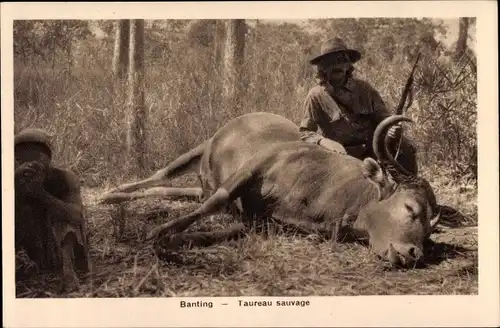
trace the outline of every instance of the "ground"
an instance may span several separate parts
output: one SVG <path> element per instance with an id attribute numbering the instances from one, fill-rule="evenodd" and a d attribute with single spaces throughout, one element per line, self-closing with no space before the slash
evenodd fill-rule
<path id="1" fill-rule="evenodd" d="M 91 256 L 94 264 L 93 273 L 83 278 L 79 291 L 68 293 L 58 291 L 58 278 L 49 276 L 34 276 L 19 283 L 17 289 L 17 297 L 144 297 L 233 296 L 388 295 L 417 294 L 421 295 L 454 294 L 478 294 L 478 282 L 476 190 L 468 186 L 433 182 L 440 204 L 451 206 L 461 212 L 460 220 L 445 220 L 433 236 L 426 253 L 431 255 L 425 268 L 406 270 L 394 270 L 377 260 L 367 247 L 356 243 L 342 244 L 320 241 L 313 237 L 276 234 L 268 237 L 251 232 L 246 238 L 205 248 L 197 248 L 179 252 L 180 262 L 172 263 L 161 261 L 154 256 L 152 246 L 142 240 L 147 231 L 159 223 L 187 212 L 199 205 L 193 201 L 152 199 L 129 202 L 122 208 L 124 220 L 112 219 L 119 217 L 117 207 L 97 204 L 97 199 L 104 189 L 83 189 L 84 199 L 87 211 Z M 219 214 L 212 216 L 195 225 L 194 229 L 217 229 L 235 220 L 232 216 Z M 172 182 L 173 186 L 191 184 L 195 180 L 182 178 Z M 164 210 L 163 215 L 150 215 L 159 210 Z"/>

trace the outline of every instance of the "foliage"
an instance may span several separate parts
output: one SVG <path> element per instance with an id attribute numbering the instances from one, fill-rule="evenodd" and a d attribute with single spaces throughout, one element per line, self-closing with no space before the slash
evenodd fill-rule
<path id="1" fill-rule="evenodd" d="M 306 60 L 318 49 L 324 37 L 337 35 L 345 39 L 346 43 L 361 50 L 363 58 L 356 66 L 355 75 L 368 81 L 378 90 L 390 108 L 395 108 L 417 51 L 422 53 L 414 88 L 415 100 L 408 113 L 418 124 L 405 130 L 418 145 L 421 164 L 426 167 L 445 169 L 457 179 L 476 178 L 476 78 L 474 54 L 469 51 L 462 61 L 452 61 L 450 50 L 436 40 L 447 31 L 439 21 L 427 19 L 364 19 L 312 20 L 305 25 L 271 23 L 264 21 L 248 21 L 245 51 L 243 112 L 266 111 L 282 114 L 299 123 L 302 116 L 302 103 L 309 89 L 314 83 L 313 70 Z M 71 167 L 90 185 L 115 182 L 124 179 L 125 147 L 125 96 L 116 90 L 111 72 L 111 61 L 114 36 L 111 21 L 16 21 L 14 25 L 15 51 L 15 132 L 26 126 L 42 126 L 55 133 L 56 159 L 60 164 Z M 145 33 L 147 132 L 146 166 L 151 172 L 208 137 L 229 119 L 243 113 L 221 105 L 219 95 L 222 79 L 214 64 L 213 21 L 171 20 L 167 21 L 147 21 Z M 108 36 L 96 38 L 91 31 L 98 27 Z"/>
<path id="2" fill-rule="evenodd" d="M 15 21 L 13 28 L 14 40 L 14 52 L 16 59 L 20 59 L 24 61 L 31 59 L 37 59 L 42 61 L 55 60 L 58 52 L 62 52 L 68 55 L 66 58 L 71 56 L 72 45 L 77 41 L 85 39 L 91 35 L 87 22 L 80 20 L 69 20 L 65 21 L 51 20 L 44 21 L 34 20 L 27 20 L 23 21 Z"/>

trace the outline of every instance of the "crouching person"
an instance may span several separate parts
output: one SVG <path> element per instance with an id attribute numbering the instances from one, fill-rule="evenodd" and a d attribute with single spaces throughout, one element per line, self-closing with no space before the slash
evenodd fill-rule
<path id="1" fill-rule="evenodd" d="M 318 84 L 309 91 L 304 103 L 304 115 L 299 128 L 302 140 L 320 145 L 332 151 L 348 154 L 362 160 L 367 157 L 375 157 L 371 148 L 372 138 L 376 128 L 385 119 L 393 114 L 386 106 L 381 96 L 368 82 L 353 77 L 354 64 L 361 59 L 361 53 L 354 49 L 349 49 L 340 38 L 332 38 L 323 43 L 320 54 L 309 61 L 316 68 Z M 401 127 L 397 125 L 388 130 L 387 135 L 390 141 L 390 149 L 393 154 L 399 147 L 400 151 L 397 161 L 408 171 L 417 174 L 418 168 L 416 149 L 409 139 L 401 135 Z M 401 144 L 397 145 L 401 137 Z"/>
<path id="2" fill-rule="evenodd" d="M 79 281 L 76 271 L 84 273 L 90 271 L 90 263 L 85 218 L 83 214 L 83 206 L 80 191 L 80 182 L 76 175 L 71 171 L 54 167 L 52 163 L 52 149 L 49 135 L 45 131 L 36 129 L 25 129 L 15 137 L 15 241 L 16 253 L 23 249 L 31 260 L 36 264 L 39 271 L 62 274 L 63 289 L 68 291 L 76 289 L 79 285 Z"/>

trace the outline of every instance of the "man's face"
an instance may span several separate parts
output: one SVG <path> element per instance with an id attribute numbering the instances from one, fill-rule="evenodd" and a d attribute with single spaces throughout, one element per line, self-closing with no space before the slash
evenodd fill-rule
<path id="1" fill-rule="evenodd" d="M 343 53 L 341 53 L 333 56 L 329 57 L 319 64 L 320 68 L 327 73 L 329 83 L 333 86 L 339 86 L 344 85 L 347 79 L 348 74 L 352 67 L 352 65 L 347 55 Z"/>
<path id="2" fill-rule="evenodd" d="M 44 165 L 45 167 L 49 167 L 51 160 L 49 155 L 48 155 L 44 146 L 36 143 L 24 143 L 15 146 L 15 156 L 16 166 L 23 163 L 37 161 Z"/>

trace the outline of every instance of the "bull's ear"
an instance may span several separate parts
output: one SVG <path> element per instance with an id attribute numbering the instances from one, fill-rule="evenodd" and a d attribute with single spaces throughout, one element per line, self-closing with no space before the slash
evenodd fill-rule
<path id="1" fill-rule="evenodd" d="M 377 184 L 384 183 L 382 182 L 386 179 L 385 178 L 384 172 L 380 166 L 374 159 L 370 158 L 366 158 L 363 162 L 363 173 L 365 177 L 366 178 Z"/>
<path id="2" fill-rule="evenodd" d="M 378 200 L 382 199 L 386 193 L 386 192 L 390 187 L 391 183 L 384 171 L 381 167 L 374 159 L 370 158 L 366 158 L 363 162 L 363 173 L 365 178 L 367 179 L 377 187 L 379 194 Z"/>

